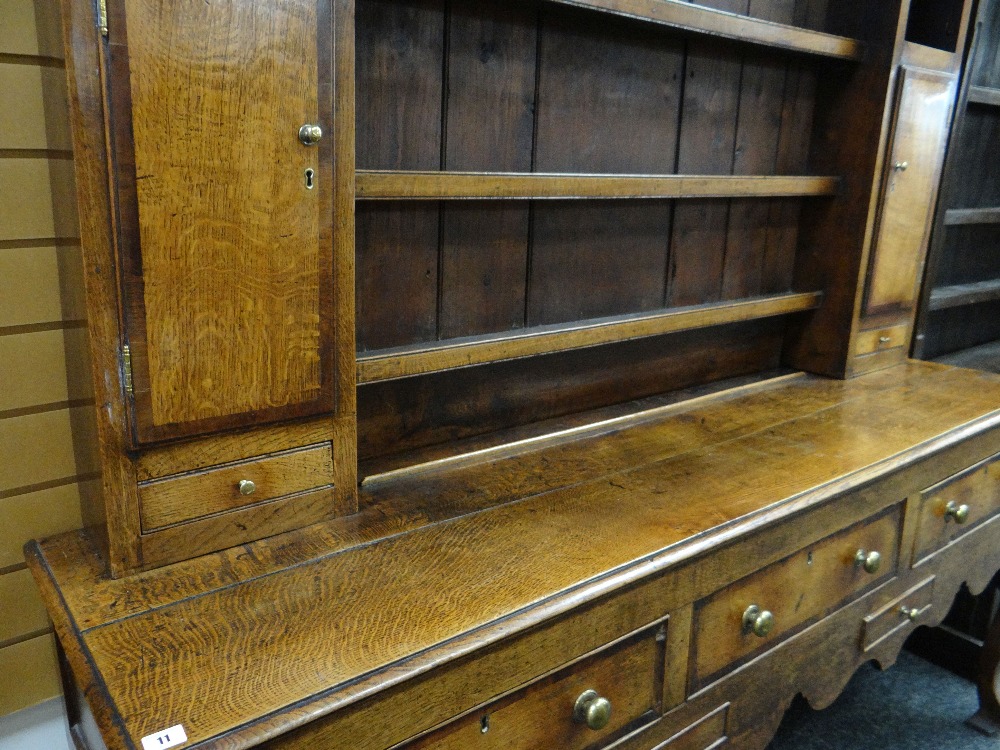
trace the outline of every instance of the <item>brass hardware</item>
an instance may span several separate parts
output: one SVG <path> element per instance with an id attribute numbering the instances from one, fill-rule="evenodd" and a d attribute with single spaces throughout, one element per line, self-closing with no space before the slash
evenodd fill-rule
<path id="1" fill-rule="evenodd" d="M 908 162 L 902 161 L 903 162 L 898 162 L 894 164 L 893 169 L 898 172 L 906 171 L 909 166 Z"/>
<path id="2" fill-rule="evenodd" d="M 868 551 L 863 549 L 859 549 L 856 554 L 854 559 L 855 567 L 863 568 L 868 574 L 875 574 L 880 569 L 882 560 L 881 554 L 876 550 Z"/>
<path id="3" fill-rule="evenodd" d="M 107 38 L 109 34 L 108 29 L 107 11 L 106 0 L 98 0 L 98 26 L 102 37 Z"/>
<path id="4" fill-rule="evenodd" d="M 742 621 L 744 634 L 752 633 L 757 636 L 763 638 L 767 636 L 772 630 L 774 626 L 774 616 L 770 611 L 762 610 L 758 605 L 754 604 L 748 607 L 744 613 Z"/>
<path id="5" fill-rule="evenodd" d="M 315 170 L 312 168 L 307 168 L 305 171 L 305 182 L 306 188 L 310 190 L 314 189 L 315 185 L 314 176 L 315 178 Z"/>
<path id="6" fill-rule="evenodd" d="M 915 622 L 918 618 L 922 612 L 917 608 L 909 608 L 904 605 L 900 609 L 900 613 L 910 621 Z"/>
<path id="7" fill-rule="evenodd" d="M 238 489 L 241 495 L 246 496 L 252 495 L 256 490 L 256 486 L 254 482 L 250 480 L 244 479 L 239 481 L 238 485 Z"/>
<path id="8" fill-rule="evenodd" d="M 481 718 L 480 723 L 480 730 L 482 734 L 488 733 L 490 729 L 490 717 L 488 713 Z"/>
<path id="9" fill-rule="evenodd" d="M 889 336 L 880 336 L 879 339 L 879 343 L 883 344 L 890 343 L 891 339 Z"/>
<path id="10" fill-rule="evenodd" d="M 960 525 L 966 523 L 969 517 L 970 511 L 970 507 L 966 504 L 959 505 L 956 501 L 951 501 L 946 505 L 944 517 L 946 522 L 953 520 Z"/>
<path id="11" fill-rule="evenodd" d="M 134 395 L 134 391 L 132 365 L 130 349 L 130 345 L 126 344 L 122 348 L 122 361 L 123 367 L 124 385 L 126 393 L 130 395 Z"/>
<path id="12" fill-rule="evenodd" d="M 579 696 L 575 702 L 573 715 L 574 721 L 585 724 L 592 730 L 601 730 L 610 722 L 612 708 L 611 703 L 606 698 L 600 697 L 597 691 L 591 689 L 586 691 Z"/>
<path id="13" fill-rule="evenodd" d="M 314 145 L 320 141 L 323 136 L 323 131 L 320 125 L 316 124 L 305 124 L 300 127 L 298 134 L 299 139 L 304 145 L 309 146 Z"/>

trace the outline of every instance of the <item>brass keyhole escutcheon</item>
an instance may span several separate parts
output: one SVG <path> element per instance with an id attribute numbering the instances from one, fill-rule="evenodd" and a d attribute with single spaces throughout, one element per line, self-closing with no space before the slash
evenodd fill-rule
<path id="1" fill-rule="evenodd" d="M 756 636 L 762 638 L 766 637 L 772 630 L 775 623 L 773 614 L 769 611 L 761 609 L 758 605 L 754 604 L 748 607 L 744 613 L 742 621 L 743 625 L 743 633 L 747 634 L 751 633 Z"/>
<path id="2" fill-rule="evenodd" d="M 310 190 L 314 189 L 315 185 L 315 170 L 312 168 L 307 168 L 305 171 L 305 184 L 306 188 Z"/>
<path id="3" fill-rule="evenodd" d="M 591 729 L 596 731 L 605 728 L 610 721 L 612 707 L 610 701 L 600 696 L 597 691 L 592 689 L 586 691 L 579 696 L 575 702 L 573 715 L 574 721 L 585 724 Z"/>
<path id="4" fill-rule="evenodd" d="M 855 567 L 863 568 L 866 573 L 875 574 L 881 568 L 882 558 L 881 554 L 876 550 L 868 551 L 863 549 L 859 549 L 854 557 Z"/>

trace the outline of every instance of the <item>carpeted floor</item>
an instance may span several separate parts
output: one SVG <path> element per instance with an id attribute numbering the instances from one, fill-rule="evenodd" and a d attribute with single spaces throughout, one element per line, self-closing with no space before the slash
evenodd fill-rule
<path id="1" fill-rule="evenodd" d="M 837 701 L 825 711 L 812 711 L 800 697 L 788 712 L 769 750 L 889 750 L 897 748 L 908 750 L 1000 750 L 1000 738 L 989 738 L 966 726 L 964 721 L 976 711 L 978 704 L 975 685 L 908 652 L 903 650 L 896 665 L 884 673 L 871 664 L 863 666 Z"/>

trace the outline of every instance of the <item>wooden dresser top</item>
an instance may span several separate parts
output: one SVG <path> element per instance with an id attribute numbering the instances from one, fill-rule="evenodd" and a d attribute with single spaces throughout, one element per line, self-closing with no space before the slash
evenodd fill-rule
<path id="1" fill-rule="evenodd" d="M 193 742 L 226 734 L 225 747 L 239 747 L 250 722 L 256 739 L 284 731 L 656 572 L 678 564 L 1000 425 L 1000 377 L 925 363 L 912 362 L 845 382 L 797 374 L 630 416 L 576 432 L 462 460 L 439 462 L 418 473 L 372 482 L 360 514 L 120 580 L 111 580 L 83 531 L 27 545 L 27 556 L 64 644 L 75 643 L 68 656 L 81 682 L 91 684 L 90 702 L 105 733 L 122 738 L 121 747 L 182 720 Z"/>

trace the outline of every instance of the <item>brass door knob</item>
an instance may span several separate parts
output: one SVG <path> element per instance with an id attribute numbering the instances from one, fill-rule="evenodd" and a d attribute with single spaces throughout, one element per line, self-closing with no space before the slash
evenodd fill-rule
<path id="1" fill-rule="evenodd" d="M 874 550 L 870 551 L 859 549 L 856 554 L 854 559 L 855 563 L 855 567 L 863 568 L 868 574 L 875 574 L 881 568 L 882 558 L 880 553 Z"/>
<path id="2" fill-rule="evenodd" d="M 592 730 L 600 730 L 606 727 L 610 721 L 612 708 L 610 701 L 600 696 L 597 691 L 592 689 L 586 691 L 579 696 L 575 702 L 573 715 L 574 721 L 585 724 Z"/>
<path id="3" fill-rule="evenodd" d="M 298 135 L 299 139 L 304 145 L 309 146 L 314 145 L 322 139 L 323 135 L 323 130 L 319 124 L 308 124 L 301 125 Z"/>
<path id="4" fill-rule="evenodd" d="M 955 501 L 951 501 L 946 505 L 944 517 L 946 522 L 953 520 L 960 525 L 966 523 L 969 517 L 970 511 L 969 505 L 965 504 L 959 504 Z"/>
<path id="5" fill-rule="evenodd" d="M 238 489 L 241 495 L 246 496 L 252 495 L 256 490 L 256 486 L 254 482 L 247 479 L 239 480 Z"/>
<path id="6" fill-rule="evenodd" d="M 770 611 L 762 610 L 759 606 L 754 604 L 747 608 L 743 615 L 743 630 L 744 634 L 752 633 L 757 636 L 763 638 L 767 636 L 772 630 L 774 626 L 774 616 Z"/>
<path id="7" fill-rule="evenodd" d="M 917 620 L 921 613 L 921 611 L 917 608 L 909 608 L 904 605 L 900 609 L 900 613 L 910 621 L 913 622 Z"/>

